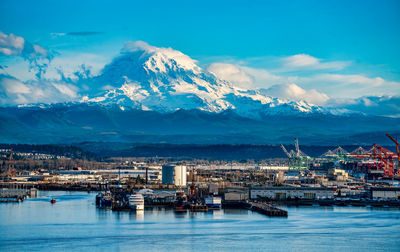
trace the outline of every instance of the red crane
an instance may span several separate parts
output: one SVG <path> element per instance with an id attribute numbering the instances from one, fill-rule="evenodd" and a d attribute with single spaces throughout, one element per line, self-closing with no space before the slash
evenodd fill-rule
<path id="1" fill-rule="evenodd" d="M 377 163 L 376 168 L 379 169 L 383 169 L 384 171 L 385 177 L 393 177 L 398 174 L 398 170 L 395 169 L 395 160 L 399 158 L 399 155 L 388 150 L 377 144 L 374 144 L 372 148 L 369 150 L 363 153 L 357 154 L 352 154 L 348 155 L 352 158 L 359 159 L 371 159 L 376 161 Z"/>
<path id="2" fill-rule="evenodd" d="M 387 137 L 393 141 L 396 145 L 397 149 L 397 153 L 399 164 L 400 166 L 400 150 L 399 145 L 400 145 L 398 141 L 393 138 L 393 137 L 388 134 L 386 134 Z"/>
<path id="3" fill-rule="evenodd" d="M 398 156 L 394 153 L 376 144 L 374 144 L 373 153 L 373 158 L 378 160 L 383 166 L 385 172 L 385 176 L 388 177 L 394 177 L 397 172 L 394 170 L 395 166 L 394 160 L 398 158 Z"/>

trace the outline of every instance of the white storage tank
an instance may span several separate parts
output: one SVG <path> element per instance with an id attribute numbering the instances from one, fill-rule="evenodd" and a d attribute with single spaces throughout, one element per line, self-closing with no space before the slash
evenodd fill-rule
<path id="1" fill-rule="evenodd" d="M 167 164 L 162 166 L 162 184 L 169 184 L 179 186 L 186 186 L 187 180 L 187 170 L 186 166 L 182 165 L 171 164 Z"/>

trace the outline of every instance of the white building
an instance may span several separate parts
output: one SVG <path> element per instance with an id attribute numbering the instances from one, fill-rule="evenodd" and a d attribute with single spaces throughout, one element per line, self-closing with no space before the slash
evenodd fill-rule
<path id="1" fill-rule="evenodd" d="M 186 186 L 187 182 L 187 170 L 186 166 L 182 165 L 171 164 L 167 164 L 162 166 L 162 184 L 169 184 L 179 186 Z"/>
<path id="2" fill-rule="evenodd" d="M 318 187 L 265 187 L 261 188 L 250 188 L 250 198 L 252 199 L 265 198 L 279 200 L 284 200 L 289 198 L 294 199 L 298 198 L 299 199 L 329 199 L 334 197 L 334 190 L 330 189 Z"/>
<path id="3" fill-rule="evenodd" d="M 395 199 L 400 200 L 400 187 L 373 187 L 372 189 L 371 187 L 372 197 L 374 199 Z"/>

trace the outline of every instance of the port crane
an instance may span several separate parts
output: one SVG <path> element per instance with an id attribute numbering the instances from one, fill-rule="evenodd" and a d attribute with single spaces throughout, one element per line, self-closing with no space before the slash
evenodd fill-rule
<path id="1" fill-rule="evenodd" d="M 281 148 L 288 157 L 289 159 L 289 170 L 308 170 L 310 157 L 300 150 L 298 140 L 298 138 L 295 138 L 294 142 L 295 150 L 291 150 L 289 153 L 282 143 L 280 146 Z"/>
<path id="2" fill-rule="evenodd" d="M 393 137 L 388 134 L 385 135 L 390 139 L 396 144 L 397 154 L 399 164 L 400 166 L 400 150 L 399 146 L 400 146 L 399 142 L 393 138 Z"/>
<path id="3" fill-rule="evenodd" d="M 385 177 L 393 177 L 397 175 L 398 175 L 398 167 L 396 170 L 395 160 L 399 160 L 399 154 L 397 154 L 375 143 L 374 143 L 371 149 L 368 150 L 362 153 L 357 153 L 359 154 L 353 153 L 349 154 L 349 156 L 353 159 L 360 159 L 373 160 L 375 164 L 374 163 L 375 168 L 379 170 L 383 170 L 384 172 Z"/>
<path id="4" fill-rule="evenodd" d="M 321 157 L 328 158 L 333 160 L 346 161 L 349 154 L 349 152 L 345 150 L 345 149 L 340 146 L 337 147 L 337 148 L 333 150 L 329 150 L 323 154 L 322 153 Z"/>

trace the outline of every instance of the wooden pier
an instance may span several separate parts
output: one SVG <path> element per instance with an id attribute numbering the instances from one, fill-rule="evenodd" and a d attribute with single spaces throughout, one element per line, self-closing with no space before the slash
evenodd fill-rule
<path id="1" fill-rule="evenodd" d="M 256 211 L 260 213 L 264 214 L 271 217 L 288 217 L 288 212 L 285 210 L 280 209 L 273 206 L 269 204 L 265 203 L 259 203 L 254 202 L 250 203 L 250 208 L 252 211 Z"/>

